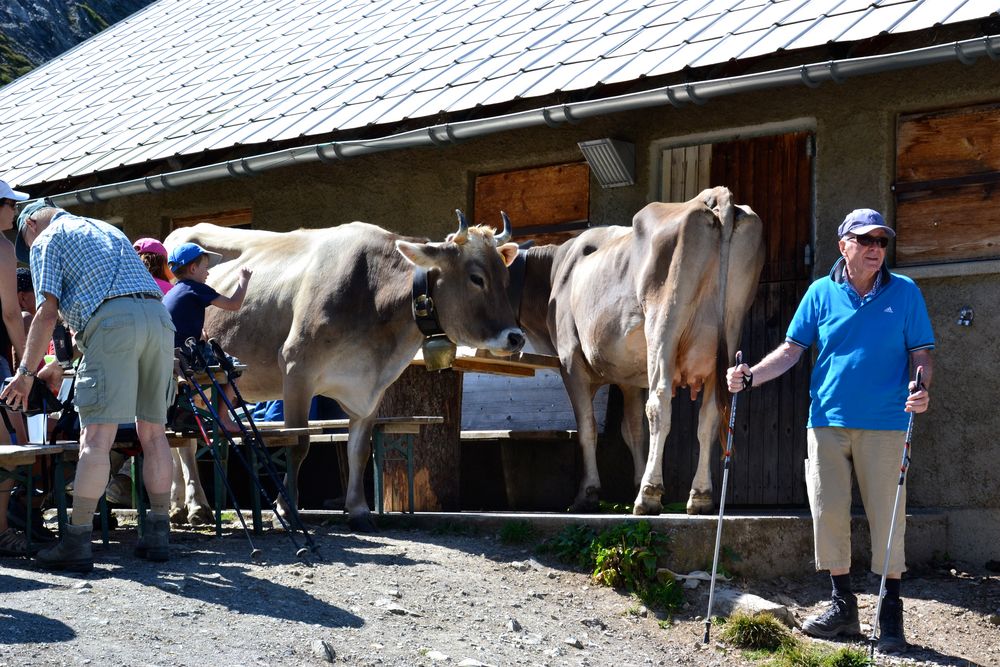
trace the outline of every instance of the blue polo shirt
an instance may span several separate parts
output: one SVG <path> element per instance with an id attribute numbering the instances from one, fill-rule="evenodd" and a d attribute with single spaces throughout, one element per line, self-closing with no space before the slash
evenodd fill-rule
<path id="1" fill-rule="evenodd" d="M 883 265 L 878 288 L 861 298 L 847 281 L 842 258 L 832 269 L 830 275 L 814 282 L 806 292 L 787 331 L 786 340 L 805 349 L 817 344 L 818 352 L 811 378 L 808 428 L 829 426 L 876 430 L 906 430 L 909 415 L 904 410 L 910 376 L 910 352 L 934 348 L 934 338 L 925 302 L 919 289 L 909 277 L 890 273 Z"/>

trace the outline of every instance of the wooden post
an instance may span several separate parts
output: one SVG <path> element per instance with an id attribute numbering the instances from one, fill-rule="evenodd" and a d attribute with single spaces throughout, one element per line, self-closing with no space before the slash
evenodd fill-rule
<path id="1" fill-rule="evenodd" d="M 379 410 L 379 416 L 443 416 L 444 424 L 425 426 L 414 441 L 415 497 L 415 511 L 456 511 L 460 509 L 460 488 L 461 450 L 460 427 L 461 423 L 462 373 L 453 370 L 427 371 L 423 366 L 410 366 L 387 390 Z M 402 461 L 387 461 L 385 468 L 384 506 L 387 511 L 407 511 L 406 463 Z"/>

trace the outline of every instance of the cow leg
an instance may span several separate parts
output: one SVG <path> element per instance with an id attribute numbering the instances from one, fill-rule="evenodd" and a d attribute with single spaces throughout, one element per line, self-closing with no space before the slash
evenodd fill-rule
<path id="1" fill-rule="evenodd" d="M 171 524 L 184 524 L 187 520 L 187 509 L 185 503 L 185 485 L 178 448 L 172 446 L 171 451 L 173 462 L 173 471 L 171 489 L 171 499 L 169 515 Z"/>
<path id="2" fill-rule="evenodd" d="M 351 420 L 347 446 L 349 468 L 348 487 L 345 498 L 345 508 L 348 513 L 350 529 L 357 532 L 377 532 L 377 527 L 372 517 L 365 493 L 364 484 L 365 471 L 371 455 L 371 434 L 375 416 L 372 415 L 363 419 Z"/>
<path id="3" fill-rule="evenodd" d="M 644 390 L 639 387 L 620 387 L 624 397 L 621 430 L 622 436 L 631 453 L 634 467 L 634 479 L 635 491 L 640 487 L 645 467 L 647 452 L 647 442 L 644 431 L 644 416 L 643 412 Z"/>
<path id="4" fill-rule="evenodd" d="M 284 425 L 291 428 L 308 426 L 308 414 L 311 401 L 311 387 L 300 378 L 286 376 L 283 389 L 284 409 Z M 309 436 L 300 436 L 298 444 L 287 448 L 286 453 L 287 466 L 284 482 L 290 500 L 297 508 L 298 504 L 297 482 L 300 469 L 309 451 Z M 283 497 L 279 496 L 276 503 L 276 509 L 283 517 L 287 517 L 292 508 L 288 507 Z M 276 516 L 272 523 L 272 527 L 278 529 L 284 526 Z"/>
<path id="5" fill-rule="evenodd" d="M 582 373 L 567 370 L 562 373 L 564 381 L 576 419 L 579 443 L 583 460 L 584 473 L 575 500 L 569 508 L 569 512 L 580 513 L 597 511 L 601 488 L 596 458 L 597 427 L 593 406 L 593 400 L 597 386 L 593 385 Z"/>
<path id="6" fill-rule="evenodd" d="M 719 409 L 715 396 L 715 378 L 706 378 L 702 396 L 702 403 L 699 413 L 698 433 L 699 451 L 698 464 L 686 508 L 688 514 L 711 514 L 714 508 L 712 489 L 711 467 L 713 444 L 718 441 Z"/>

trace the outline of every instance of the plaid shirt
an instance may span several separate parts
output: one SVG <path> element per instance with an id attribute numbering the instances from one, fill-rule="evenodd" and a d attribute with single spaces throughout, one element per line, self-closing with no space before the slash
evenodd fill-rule
<path id="1" fill-rule="evenodd" d="M 82 332 L 93 314 L 105 299 L 132 294 L 149 294 L 159 297 L 162 293 L 129 241 L 121 231 L 104 222 L 59 211 L 45 230 L 35 239 L 30 249 L 30 266 L 35 287 L 36 303 L 40 306 L 49 293 L 58 299 L 60 314 L 67 324 L 77 332 Z"/>

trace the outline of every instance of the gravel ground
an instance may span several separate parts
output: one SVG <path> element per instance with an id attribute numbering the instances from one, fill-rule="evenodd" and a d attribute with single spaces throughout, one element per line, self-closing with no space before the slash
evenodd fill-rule
<path id="1" fill-rule="evenodd" d="M 672 619 L 657 618 L 629 596 L 592 584 L 587 575 L 535 555 L 531 548 L 506 546 L 492 534 L 461 535 L 392 528 L 374 535 L 352 535 L 339 520 L 312 526 L 323 560 L 309 566 L 297 561 L 288 537 L 274 531 L 255 539 L 267 559 L 263 564 L 250 563 L 248 543 L 240 532 L 229 531 L 222 539 L 190 531 L 172 533 L 171 560 L 163 564 L 147 563 L 130 555 L 136 533 L 129 527 L 115 531 L 108 547 L 95 543 L 96 568 L 90 575 L 65 575 L 32 569 L 26 561 L 0 559 L 0 665 L 318 665 L 331 663 L 353 665 L 696 665 L 741 666 L 758 664 L 718 644 L 701 645 L 707 587 L 686 592 L 686 606 Z M 882 664 L 933 665 L 1000 665 L 1000 577 L 949 565 L 915 574 L 905 584 L 907 632 L 915 648 L 906 656 Z M 789 605 L 799 620 L 821 609 L 829 589 L 820 575 L 806 579 L 736 583 L 749 592 Z M 861 575 L 854 580 L 858 590 L 875 590 L 877 579 Z M 872 595 L 861 595 L 863 620 L 872 613 Z"/>

